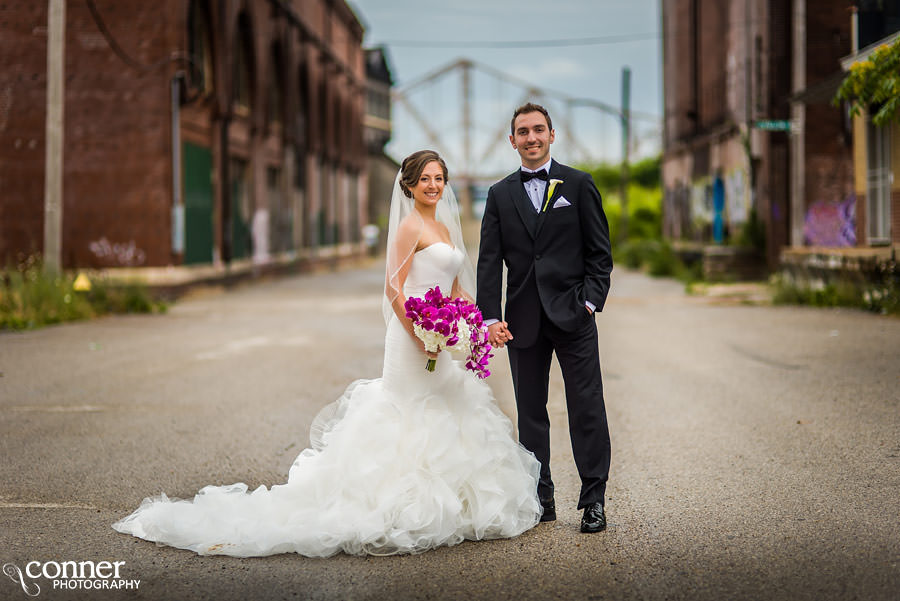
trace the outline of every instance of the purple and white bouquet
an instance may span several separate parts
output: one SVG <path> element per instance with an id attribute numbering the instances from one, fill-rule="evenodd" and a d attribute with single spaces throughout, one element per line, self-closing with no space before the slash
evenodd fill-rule
<path id="1" fill-rule="evenodd" d="M 484 325 L 481 312 L 475 305 L 461 298 L 452 299 L 442 295 L 440 288 L 436 286 L 425 293 L 424 298 L 409 297 L 405 304 L 406 316 L 413 321 L 414 332 L 419 339 L 423 341 L 426 351 L 435 352 L 446 349 L 454 349 L 462 351 L 466 357 L 466 368 L 474 372 L 480 378 L 485 378 L 491 374 L 487 367 L 492 356 L 488 330 Z M 429 359 L 426 365 L 427 371 L 434 371 L 436 359 Z"/>

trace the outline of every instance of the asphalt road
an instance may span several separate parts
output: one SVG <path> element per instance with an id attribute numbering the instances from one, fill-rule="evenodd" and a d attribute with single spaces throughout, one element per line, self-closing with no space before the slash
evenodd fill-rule
<path id="1" fill-rule="evenodd" d="M 367 268 L 259 282 L 225 292 L 199 294 L 175 304 L 164 316 L 122 316 L 22 333 L 0 333 L 0 474 L 0 562 L 24 569 L 29 562 L 88 561 L 122 561 L 120 578 L 141 581 L 137 590 L 58 590 L 49 578 L 27 578 L 46 599 L 900 599 L 900 320 L 855 311 L 715 304 L 708 299 L 685 296 L 681 284 L 616 270 L 612 296 L 598 321 L 613 453 L 607 508 L 610 526 L 603 534 L 578 533 L 577 480 L 568 439 L 561 377 L 554 367 L 551 392 L 553 462 L 559 518 L 511 540 L 469 542 L 415 556 L 311 559 L 293 555 L 246 559 L 198 556 L 115 533 L 109 526 L 153 493 L 188 498 L 204 485 L 244 482 L 252 487 L 282 483 L 293 459 L 308 443 L 308 425 L 319 408 L 337 397 L 353 379 L 379 376 L 382 362 L 381 271 L 375 263 Z M 490 381 L 503 411 L 515 415 L 506 352 L 498 352 Z M 27 599 L 20 583 L 0 575 L 0 599 Z"/>

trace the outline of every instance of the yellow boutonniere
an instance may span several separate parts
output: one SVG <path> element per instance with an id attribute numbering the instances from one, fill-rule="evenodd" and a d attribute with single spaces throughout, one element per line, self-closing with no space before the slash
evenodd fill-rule
<path id="1" fill-rule="evenodd" d="M 547 207 L 548 207 L 549 201 L 552 197 L 555 189 L 557 185 L 563 183 L 563 180 L 557 179 L 549 179 L 549 187 L 546 200 L 544 205 L 542 209 L 542 212 L 546 211 Z"/>

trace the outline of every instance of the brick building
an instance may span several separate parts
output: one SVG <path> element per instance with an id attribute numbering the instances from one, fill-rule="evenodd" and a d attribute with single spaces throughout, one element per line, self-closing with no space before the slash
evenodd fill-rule
<path id="1" fill-rule="evenodd" d="M 386 47 L 374 47 L 366 50 L 366 66 L 368 83 L 367 106 L 365 118 L 365 138 L 368 155 L 368 222 L 379 227 L 379 248 L 383 248 L 386 243 L 387 226 L 389 218 L 391 196 L 395 178 L 400 166 L 393 158 L 386 154 L 385 147 L 392 137 L 392 105 L 391 92 L 393 85 L 393 78 Z"/>
<path id="2" fill-rule="evenodd" d="M 362 136 L 366 81 L 361 24 L 343 0 L 162 0 L 155 2 L 90 0 L 66 3 L 62 243 L 63 267 L 88 267 L 262 264 L 361 252 L 360 227 L 366 215 L 366 151 Z M 43 249 L 45 137 L 47 94 L 47 2 L 17 1 L 0 5 L 0 56 L 4 56 L 0 86 L 0 261 L 8 262 Z"/>
<path id="3" fill-rule="evenodd" d="M 839 205 L 853 196 L 852 148 L 849 123 L 841 110 L 830 105 L 829 93 L 815 93 L 817 84 L 834 87 L 842 56 L 850 51 L 849 0 L 764 0 L 662 0 L 665 106 L 663 169 L 665 234 L 671 238 L 720 243 L 738 239 L 755 215 L 765 234 L 765 257 L 770 267 L 776 265 L 782 248 L 805 243 L 807 214 L 818 202 Z"/>

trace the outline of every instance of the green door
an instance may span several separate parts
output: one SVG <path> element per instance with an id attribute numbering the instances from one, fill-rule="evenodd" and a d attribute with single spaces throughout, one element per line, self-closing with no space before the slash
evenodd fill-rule
<path id="1" fill-rule="evenodd" d="M 184 264 L 212 263 L 213 247 L 213 195 L 211 179 L 212 157 L 209 149 L 188 143 L 183 143 L 183 168 L 185 219 L 185 241 Z"/>

